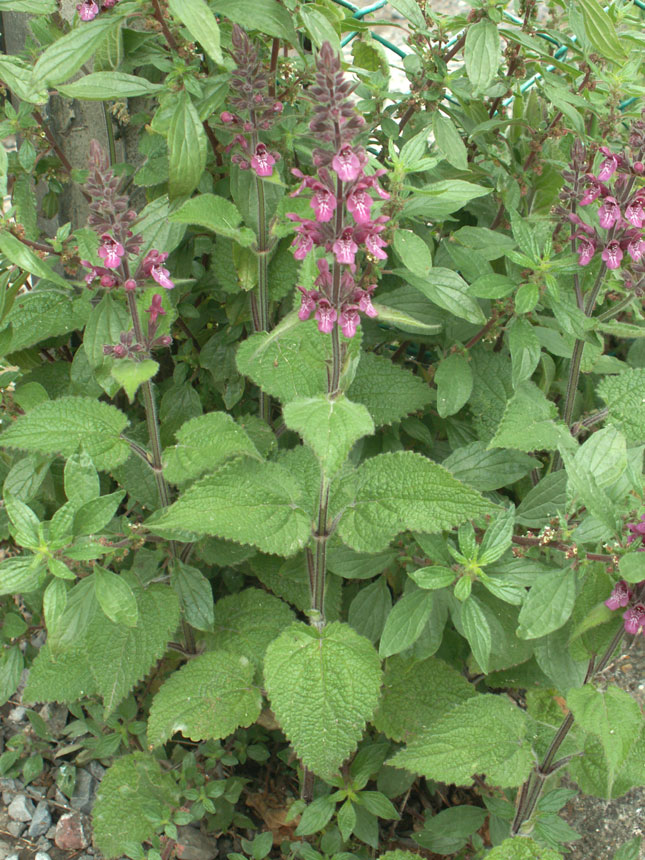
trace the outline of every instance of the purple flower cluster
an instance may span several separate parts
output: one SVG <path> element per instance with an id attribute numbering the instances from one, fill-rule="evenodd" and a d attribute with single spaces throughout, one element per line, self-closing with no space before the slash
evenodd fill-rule
<path id="1" fill-rule="evenodd" d="M 100 11 L 114 7 L 119 0 L 102 0 L 101 6 L 94 0 L 82 0 L 82 2 L 77 4 L 76 8 L 82 21 L 91 21 L 98 15 Z"/>
<path id="2" fill-rule="evenodd" d="M 309 91 L 316 105 L 310 129 L 320 140 L 333 144 L 331 149 L 314 149 L 313 160 L 318 174 L 309 177 L 296 167 L 290 172 L 300 180 L 300 185 L 290 196 L 297 196 L 306 190 L 311 191 L 310 205 L 315 216 L 311 220 L 292 213 L 286 214 L 296 225 L 296 236 L 293 242 L 295 259 L 302 260 L 317 246 L 334 257 L 332 269 L 326 256 L 316 260 L 320 274 L 314 283 L 315 289 L 298 288 L 301 293 L 300 319 L 305 320 L 314 312 L 320 331 L 329 333 L 337 323 L 346 337 L 353 337 L 360 322 L 360 312 L 372 317 L 377 314 L 370 300 L 376 284 L 363 285 L 356 282 L 356 256 L 362 246 L 375 261 L 388 259 L 384 249 L 386 244 L 381 235 L 389 218 L 383 215 L 373 218 L 371 211 L 375 201 L 369 192 L 373 191 L 383 200 L 391 196 L 379 184 L 378 177 L 387 172 L 381 169 L 368 176 L 364 171 L 368 160 L 364 149 L 353 142 L 364 121 L 348 98 L 354 88 L 344 79 L 340 63 L 330 44 L 325 42 L 317 58 L 316 85 Z"/>
<path id="3" fill-rule="evenodd" d="M 277 116 L 283 112 L 283 103 L 269 94 L 269 83 L 267 73 L 247 35 L 236 23 L 233 28 L 232 39 L 233 48 L 232 55 L 237 67 L 231 76 L 230 87 L 233 94 L 229 101 L 230 105 L 236 109 L 235 113 L 225 109 L 220 115 L 221 122 L 237 131 L 231 143 L 225 148 L 227 152 L 234 149 L 231 161 L 244 170 L 251 169 L 260 177 L 267 177 L 273 175 L 273 166 L 280 158 L 280 153 L 271 150 L 258 139 L 258 132 L 270 130 Z"/>
<path id="4" fill-rule="evenodd" d="M 97 140 L 90 143 L 89 176 L 85 187 L 91 199 L 88 223 L 99 234 L 101 242 L 97 252 L 104 265 L 98 266 L 86 260 L 81 260 L 81 264 L 89 270 L 84 279 L 89 287 L 97 281 L 101 287 L 109 289 L 122 286 L 126 292 L 131 293 L 146 285 L 151 279 L 167 290 L 175 287 L 168 270 L 164 265 L 169 253 L 153 249 L 148 252 L 132 277 L 128 258 L 139 256 L 143 239 L 142 235 L 134 235 L 131 226 L 138 216 L 136 212 L 130 208 L 127 196 L 119 194 L 119 179 L 115 176 Z M 156 337 L 157 322 L 158 316 L 165 313 L 161 307 L 162 296 L 155 293 L 151 306 L 147 340 L 145 344 L 133 344 L 132 332 L 122 334 L 120 343 L 115 346 L 105 347 L 106 354 L 122 357 L 153 348 L 170 345 L 172 339 L 167 335 Z"/>
<path id="5" fill-rule="evenodd" d="M 627 584 L 624 580 L 620 580 L 614 587 L 609 598 L 605 601 L 605 605 L 613 611 L 619 608 L 627 608 L 623 615 L 625 631 L 631 635 L 635 635 L 640 632 L 644 632 L 645 624 L 645 605 L 641 602 L 637 602 L 631 605 L 634 594 Z M 636 586 L 638 590 L 645 584 L 644 580 Z"/>

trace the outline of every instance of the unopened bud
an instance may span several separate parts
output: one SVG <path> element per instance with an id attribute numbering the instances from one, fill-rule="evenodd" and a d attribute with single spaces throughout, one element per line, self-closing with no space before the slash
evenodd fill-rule
<path id="1" fill-rule="evenodd" d="M 131 278 L 126 280 L 124 284 L 124 288 L 128 291 L 132 291 L 136 290 L 137 286 L 137 281 Z"/>

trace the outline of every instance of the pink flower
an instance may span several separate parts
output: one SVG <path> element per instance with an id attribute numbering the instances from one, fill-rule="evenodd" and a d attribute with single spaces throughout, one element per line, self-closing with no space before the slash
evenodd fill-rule
<path id="1" fill-rule="evenodd" d="M 360 317 L 357 306 L 344 304 L 341 308 L 341 311 L 338 322 L 345 337 L 351 338 L 355 335 L 358 325 L 360 325 Z"/>
<path id="2" fill-rule="evenodd" d="M 625 631 L 631 635 L 635 635 L 642 631 L 645 626 L 645 605 L 639 603 L 627 610 L 623 615 Z"/>
<path id="3" fill-rule="evenodd" d="M 601 257 L 606 264 L 607 268 L 614 270 L 618 268 L 624 255 L 622 250 L 618 241 L 613 240 L 607 244 L 602 252 Z"/>
<path id="4" fill-rule="evenodd" d="M 328 300 L 323 298 L 318 301 L 317 309 L 315 315 L 316 320 L 318 320 L 318 330 L 324 333 L 330 333 L 333 329 L 337 316 L 337 311 Z"/>
<path id="5" fill-rule="evenodd" d="M 590 262 L 594 255 L 596 248 L 596 243 L 587 236 L 583 234 L 575 234 L 576 238 L 581 239 L 576 250 L 579 256 L 579 265 L 586 266 Z"/>
<path id="6" fill-rule="evenodd" d="M 315 189 L 310 204 L 314 211 L 316 221 L 321 222 L 327 222 L 331 220 L 337 205 L 336 197 L 321 183 L 316 183 L 314 187 Z"/>
<path id="7" fill-rule="evenodd" d="M 580 201 L 580 205 L 588 205 L 597 199 L 600 195 L 604 188 L 601 182 L 598 181 L 595 176 L 587 173 L 586 177 L 589 183 Z"/>
<path id="8" fill-rule="evenodd" d="M 302 261 L 313 247 L 314 243 L 319 244 L 322 242 L 322 236 L 315 221 L 304 219 L 294 213 L 286 213 L 286 217 L 293 221 L 299 222 L 295 229 L 297 234 L 291 245 L 295 247 L 294 258 Z"/>
<path id="9" fill-rule="evenodd" d="M 621 220 L 621 215 L 620 208 L 615 198 L 610 196 L 606 196 L 598 211 L 599 221 L 601 227 L 608 229 Z"/>
<path id="10" fill-rule="evenodd" d="M 353 238 L 353 231 L 351 227 L 347 227 L 343 232 L 340 238 L 333 242 L 332 249 L 336 256 L 338 263 L 345 264 L 354 265 L 355 255 L 358 250 L 358 246 Z"/>
<path id="11" fill-rule="evenodd" d="M 234 114 L 227 110 L 220 113 L 220 117 L 221 121 L 227 124 L 235 122 L 237 118 Z"/>
<path id="12" fill-rule="evenodd" d="M 357 241 L 365 243 L 368 252 L 377 259 L 383 260 L 387 259 L 387 254 L 382 249 L 388 245 L 379 235 L 385 228 L 385 224 L 389 219 L 385 216 L 380 216 L 375 220 L 358 226 L 355 231 L 355 236 Z"/>
<path id="13" fill-rule="evenodd" d="M 94 0 L 85 0 L 76 6 L 79 16 L 82 21 L 92 21 L 99 13 L 99 8 L 97 4 Z"/>
<path id="14" fill-rule="evenodd" d="M 627 528 L 631 533 L 627 540 L 628 545 L 638 538 L 645 538 L 645 515 L 643 515 L 638 523 L 628 523 Z"/>
<path id="15" fill-rule="evenodd" d="M 639 235 L 635 235 L 629 242 L 627 246 L 627 250 L 631 258 L 635 262 L 639 262 L 645 253 L 645 239 Z"/>
<path id="16" fill-rule="evenodd" d="M 110 273 L 106 273 L 101 276 L 100 281 L 101 286 L 105 288 L 111 288 L 117 285 L 117 280 L 115 276 Z"/>
<path id="17" fill-rule="evenodd" d="M 121 263 L 121 258 L 125 255 L 125 250 L 124 246 L 115 240 L 108 234 L 103 234 L 101 238 L 103 243 L 98 249 L 97 253 L 104 261 L 106 268 L 118 268 Z"/>
<path id="18" fill-rule="evenodd" d="M 137 286 L 137 283 L 135 279 L 129 278 L 131 279 L 126 280 L 124 284 L 124 287 L 126 291 L 132 291 L 136 290 Z"/>
<path id="19" fill-rule="evenodd" d="M 361 186 L 364 183 L 358 183 L 348 196 L 346 201 L 347 209 L 354 218 L 357 223 L 366 223 L 370 221 L 370 211 L 373 204 L 373 200 Z"/>
<path id="20" fill-rule="evenodd" d="M 320 296 L 318 292 L 314 290 L 308 290 L 298 285 L 297 288 L 301 293 L 301 305 L 298 314 L 299 319 L 303 321 L 307 320 L 316 308 L 316 303 Z"/>
<path id="21" fill-rule="evenodd" d="M 353 299 L 358 305 L 359 310 L 368 316 L 373 318 L 377 316 L 378 314 L 371 302 L 371 295 L 376 288 L 376 284 L 368 286 L 366 289 L 358 289 L 354 291 Z"/>
<path id="22" fill-rule="evenodd" d="M 151 302 L 151 306 L 145 310 L 150 314 L 149 325 L 151 328 L 155 326 L 160 315 L 165 315 L 166 313 L 162 306 L 162 296 L 159 294 L 154 294 Z"/>
<path id="23" fill-rule="evenodd" d="M 623 161 L 622 157 L 614 153 L 606 147 L 600 147 L 600 150 L 606 157 L 601 164 L 597 177 L 600 180 L 604 181 L 612 177 L 618 167 Z"/>
<path id="24" fill-rule="evenodd" d="M 105 9 L 114 7 L 119 0 L 103 0 L 103 8 Z"/>
<path id="25" fill-rule="evenodd" d="M 142 264 L 143 273 L 148 277 L 152 277 L 158 284 L 166 289 L 170 289 L 174 288 L 174 284 L 169 276 L 169 271 L 162 265 L 168 257 L 168 252 L 160 252 L 155 249 L 151 249 L 146 256 Z"/>
<path id="26" fill-rule="evenodd" d="M 627 205 L 625 209 L 625 218 L 635 227 L 639 229 L 642 228 L 645 221 L 645 210 L 643 207 L 643 195 L 637 194 Z"/>
<path id="27" fill-rule="evenodd" d="M 259 177 L 267 176 L 271 176 L 273 172 L 273 166 L 276 161 L 275 155 L 267 150 L 267 147 L 262 143 L 258 143 L 250 163 L 252 168 Z"/>
<path id="28" fill-rule="evenodd" d="M 362 169 L 361 161 L 350 145 L 346 143 L 334 156 L 331 163 L 333 169 L 342 181 L 353 181 L 357 179 Z"/>
<path id="29" fill-rule="evenodd" d="M 316 261 L 319 270 L 319 274 L 314 283 L 317 286 L 324 290 L 332 287 L 332 275 L 329 266 L 329 262 L 325 257 Z"/>
<path id="30" fill-rule="evenodd" d="M 632 591 L 624 580 L 620 580 L 614 587 L 609 598 L 604 602 L 607 607 L 613 610 L 626 607 L 631 599 L 632 595 Z"/>

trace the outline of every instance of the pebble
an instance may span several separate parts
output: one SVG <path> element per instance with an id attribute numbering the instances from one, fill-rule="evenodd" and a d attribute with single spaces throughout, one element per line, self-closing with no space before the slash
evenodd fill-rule
<path id="1" fill-rule="evenodd" d="M 40 711 L 40 715 L 46 723 L 51 733 L 56 737 L 61 734 L 66 725 L 69 713 L 68 708 L 64 705 L 56 703 L 48 703 L 43 706 Z"/>
<path id="2" fill-rule="evenodd" d="M 31 820 L 35 809 L 33 802 L 23 794 L 17 794 L 8 806 L 8 813 L 11 819 L 18 822 L 27 822 Z"/>
<path id="3" fill-rule="evenodd" d="M 12 851 L 12 846 L 4 840 L 0 840 L 0 860 L 5 860 L 11 855 Z"/>
<path id="4" fill-rule="evenodd" d="M 28 833 L 30 838 L 35 838 L 46 835 L 51 825 L 52 821 L 48 806 L 45 801 L 40 801 L 37 806 L 29 827 Z"/>
<path id="5" fill-rule="evenodd" d="M 214 860 L 218 854 L 217 841 L 213 838 L 206 836 L 196 829 L 189 826 L 181 826 L 177 828 L 178 834 L 175 850 L 176 856 L 179 860 Z"/>
<path id="6" fill-rule="evenodd" d="M 10 711 L 8 715 L 8 719 L 10 722 L 19 723 L 25 720 L 26 716 L 26 708 L 22 706 L 17 706 Z"/>
<path id="7" fill-rule="evenodd" d="M 90 813 L 92 809 L 96 786 L 96 782 L 90 773 L 84 769 L 78 769 L 76 775 L 76 781 L 73 794 L 69 802 L 72 807 L 86 814 Z"/>
<path id="8" fill-rule="evenodd" d="M 21 836 L 26 829 L 26 824 L 22 822 L 16 821 L 10 821 L 6 828 L 8 833 L 17 838 Z"/>
<path id="9" fill-rule="evenodd" d="M 6 858 L 6 860 L 20 860 L 19 855 L 18 853 L 11 853 L 13 854 L 9 854 Z"/>
<path id="10" fill-rule="evenodd" d="M 34 860 L 51 860 L 50 856 L 47 852 L 41 851 L 40 851 L 35 854 L 35 856 Z"/>
<path id="11" fill-rule="evenodd" d="M 80 850 L 88 847 L 89 841 L 85 834 L 81 817 L 78 813 L 67 813 L 59 819 L 56 827 L 55 842 L 56 846 L 64 850 Z"/>
<path id="12" fill-rule="evenodd" d="M 101 781 L 106 771 L 106 769 L 95 760 L 93 760 L 88 764 L 87 769 L 97 782 Z"/>
<path id="13" fill-rule="evenodd" d="M 52 825 L 48 830 L 45 835 L 45 836 L 48 840 L 53 841 L 55 838 L 56 830 L 56 826 Z"/>

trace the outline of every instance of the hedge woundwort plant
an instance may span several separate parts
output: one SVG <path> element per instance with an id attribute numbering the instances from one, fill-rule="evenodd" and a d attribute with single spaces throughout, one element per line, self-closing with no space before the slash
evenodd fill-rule
<path id="1" fill-rule="evenodd" d="M 72 21 L 60 16 L 56 0 L 5 0 L 1 12 L 21 12 L 31 28 L 23 51 L 0 59 L 5 96 L 0 126 L 17 148 L 0 148 L 0 185 L 7 204 L 0 231 L 0 347 L 3 358 L 0 540 L 0 694 L 33 709 L 53 700 L 69 707 L 68 726 L 43 732 L 41 714 L 30 712 L 34 731 L 6 739 L 1 775 L 73 790 L 57 770 L 61 753 L 79 767 L 96 758 L 107 768 L 93 812 L 93 835 L 104 856 L 171 860 L 192 824 L 234 840 L 230 857 L 415 860 L 400 846 L 467 860 L 556 860 L 578 836 L 557 814 L 576 792 L 558 782 L 564 773 L 582 792 L 611 799 L 644 784 L 645 738 L 640 704 L 609 675 L 615 661 L 645 630 L 644 397 L 645 151 L 639 6 L 582 0 L 567 10 L 523 2 L 519 19 L 503 0 L 473 7 L 468 16 L 441 16 L 426 3 L 397 0 L 402 58 L 392 61 L 378 25 L 335 0 L 127 0 L 79 3 Z M 620 848 L 616 860 L 637 860 L 638 837 Z M 101 102 L 101 124 L 84 113 Z"/>

